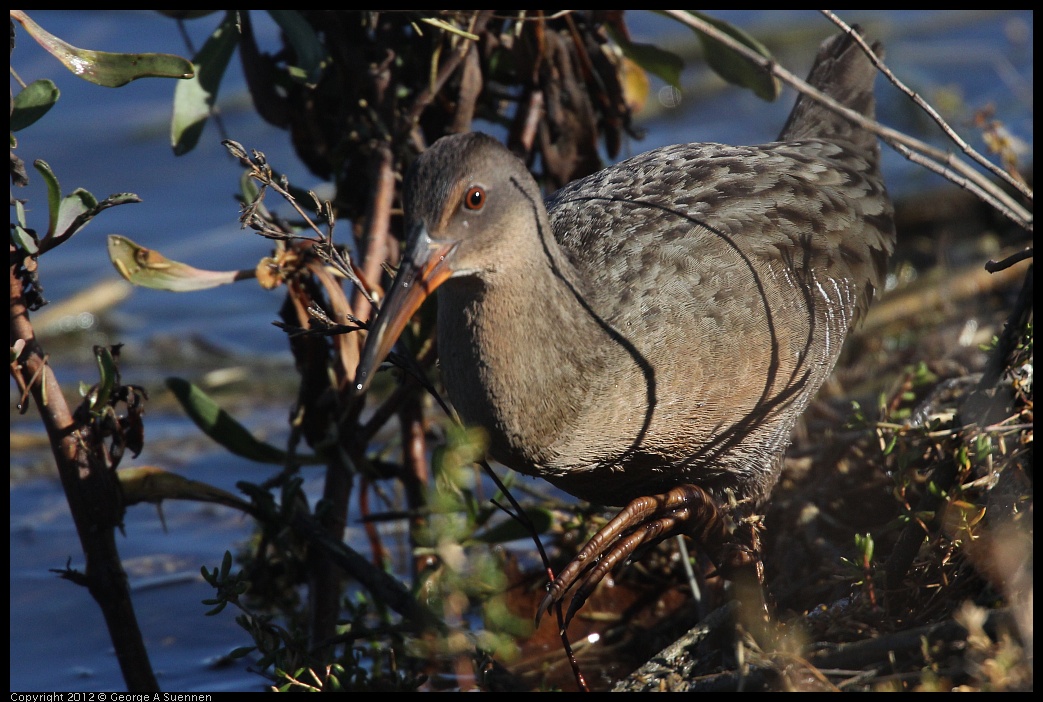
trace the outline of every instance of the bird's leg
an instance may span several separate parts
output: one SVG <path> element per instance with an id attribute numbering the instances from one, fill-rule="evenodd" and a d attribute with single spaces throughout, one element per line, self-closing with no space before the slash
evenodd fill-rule
<path id="1" fill-rule="evenodd" d="M 758 631 L 767 631 L 763 628 L 771 621 L 773 612 L 765 585 L 764 569 L 761 553 L 760 533 L 762 528 L 760 520 L 755 517 L 738 521 L 730 538 L 723 543 L 714 561 L 718 566 L 722 576 L 733 583 L 734 591 L 734 598 L 743 603 L 743 609 L 751 614 L 747 620 L 750 624 L 756 623 Z"/>
<path id="2" fill-rule="evenodd" d="M 625 561 L 638 549 L 644 545 L 650 545 L 677 533 L 689 518 L 690 513 L 687 508 L 679 508 L 672 513 L 659 517 L 650 518 L 622 534 L 601 557 L 597 559 L 587 571 L 578 575 L 582 580 L 576 587 L 565 617 L 566 626 L 597 586 L 613 569 L 617 564 Z"/>
<path id="3" fill-rule="evenodd" d="M 631 502 L 587 543 L 580 552 L 552 582 L 538 610 L 536 618 L 537 625 L 544 612 L 553 604 L 564 599 L 569 590 L 576 588 L 565 619 L 566 626 L 588 597 L 615 565 L 624 561 L 643 545 L 650 544 L 677 533 L 686 533 L 694 538 L 724 574 L 751 567 L 761 574 L 757 534 L 739 534 L 739 542 L 730 534 L 728 520 L 707 490 L 694 485 L 681 485 L 663 494 L 637 498 Z"/>

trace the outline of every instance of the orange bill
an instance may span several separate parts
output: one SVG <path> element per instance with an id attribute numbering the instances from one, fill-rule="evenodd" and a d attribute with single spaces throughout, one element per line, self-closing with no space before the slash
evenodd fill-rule
<path id="1" fill-rule="evenodd" d="M 423 224 L 419 224 L 410 235 L 407 251 L 389 292 L 385 297 L 376 318 L 371 324 L 356 375 L 355 394 L 361 394 L 367 389 L 376 370 L 387 356 L 410 319 L 426 298 L 453 273 L 449 261 L 456 246 L 455 242 L 443 243 L 432 240 Z"/>

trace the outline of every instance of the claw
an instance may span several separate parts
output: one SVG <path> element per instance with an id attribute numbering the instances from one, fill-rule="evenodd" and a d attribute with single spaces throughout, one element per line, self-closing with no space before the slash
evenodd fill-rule
<path id="1" fill-rule="evenodd" d="M 537 627 L 543 615 L 553 605 L 562 602 L 569 591 L 576 588 L 563 622 L 565 628 L 598 585 L 616 565 L 626 560 L 640 547 L 653 544 L 676 533 L 687 533 L 696 539 L 719 568 L 747 565 L 758 559 L 740 547 L 733 551 L 727 549 L 730 541 L 727 523 L 710 494 L 698 486 L 682 485 L 660 495 L 640 497 L 632 501 L 590 540 L 577 555 L 549 584 L 547 593 L 538 607 L 535 620 Z"/>

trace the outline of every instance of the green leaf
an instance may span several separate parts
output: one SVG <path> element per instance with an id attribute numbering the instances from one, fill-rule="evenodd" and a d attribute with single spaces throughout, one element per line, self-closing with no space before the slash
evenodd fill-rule
<path id="1" fill-rule="evenodd" d="M 257 646 L 242 646 L 234 649 L 228 654 L 229 658 L 234 660 L 245 656 L 257 649 Z"/>
<path id="2" fill-rule="evenodd" d="M 697 30 L 694 30 L 702 43 L 708 64 L 716 73 L 729 82 L 750 89 L 759 97 L 767 101 L 773 101 L 779 96 L 781 89 L 780 82 L 764 70 L 727 46 Z M 745 46 L 767 59 L 775 60 L 766 47 L 744 31 L 728 23 L 696 11 L 687 11 L 692 15 L 712 25 Z"/>
<path id="3" fill-rule="evenodd" d="M 111 262 L 123 278 L 135 285 L 148 288 L 176 292 L 188 292 L 209 289 L 255 275 L 253 271 L 217 271 L 201 270 L 185 264 L 168 259 L 160 253 L 139 245 L 130 239 L 119 235 L 108 235 L 108 251 Z"/>
<path id="4" fill-rule="evenodd" d="M 865 562 L 871 562 L 874 556 L 875 542 L 871 534 L 867 533 L 863 534 L 855 534 L 855 541 L 856 547 L 863 556 Z"/>
<path id="5" fill-rule="evenodd" d="M 215 607 L 205 612 L 205 616 L 214 616 L 220 613 L 227 605 L 227 601 L 223 601 Z"/>
<path id="6" fill-rule="evenodd" d="M 16 247 L 29 255 L 35 255 L 39 249 L 35 239 L 22 225 L 12 225 L 11 232 L 11 238 Z"/>
<path id="7" fill-rule="evenodd" d="M 230 506 L 245 512 L 249 512 L 249 505 L 231 493 L 203 482 L 192 480 L 154 466 L 141 466 L 132 468 L 122 468 L 117 472 L 126 505 L 145 503 L 159 504 L 166 500 L 181 500 L 219 504 Z"/>
<path id="8" fill-rule="evenodd" d="M 74 234 L 85 226 L 97 211 L 98 201 L 91 193 L 81 188 L 78 188 L 60 201 L 57 220 L 55 221 L 53 235 L 66 238 Z"/>
<path id="9" fill-rule="evenodd" d="M 61 243 L 81 229 L 101 211 L 114 206 L 142 201 L 134 193 L 117 193 L 100 202 L 89 192 L 83 189 L 79 189 L 62 199 L 60 185 L 56 176 L 45 161 L 35 160 L 34 166 L 44 179 L 47 189 L 49 223 L 47 232 L 42 243 L 42 249 L 46 250 Z"/>
<path id="10" fill-rule="evenodd" d="M 193 78 L 178 83 L 175 89 L 173 114 L 171 124 L 171 142 L 175 155 L 182 155 L 192 150 L 196 145 L 213 109 L 222 79 L 239 40 L 235 11 L 229 11 L 224 19 L 207 40 L 193 60 L 195 74 Z"/>
<path id="11" fill-rule="evenodd" d="M 27 228 L 25 216 L 25 207 L 23 202 L 17 199 L 13 199 L 13 203 L 15 207 L 16 213 L 15 223 L 20 227 Z"/>
<path id="12" fill-rule="evenodd" d="M 142 77 L 189 78 L 193 73 L 191 63 L 180 57 L 168 54 L 147 53 L 135 54 L 113 53 L 81 49 L 67 43 L 43 29 L 20 10 L 12 10 L 10 14 L 12 19 L 20 23 L 27 32 L 46 50 L 53 55 L 76 75 L 88 81 L 107 87 L 118 87 Z"/>
<path id="13" fill-rule="evenodd" d="M 253 206 L 258 216 L 267 221 L 272 219 L 272 215 L 264 203 L 263 199 L 259 199 L 261 188 L 255 179 L 251 176 L 249 171 L 244 170 L 240 177 L 240 194 L 244 203 L 255 203 Z"/>
<path id="14" fill-rule="evenodd" d="M 94 347 L 94 351 L 99 371 L 100 382 L 95 386 L 95 392 L 89 400 L 90 410 L 97 413 L 102 408 L 108 406 L 110 397 L 119 379 L 119 374 L 110 347 L 98 345 Z"/>
<path id="15" fill-rule="evenodd" d="M 893 434 L 888 441 L 888 442 L 883 451 L 883 455 L 887 456 L 891 454 L 894 450 L 897 444 L 898 438 L 898 434 Z"/>
<path id="16" fill-rule="evenodd" d="M 166 384 L 193 422 L 209 437 L 234 454 L 256 462 L 280 465 L 284 464 L 287 459 L 286 453 L 271 445 L 256 439 L 251 433 L 215 402 L 199 387 L 183 379 L 173 377 L 166 379 Z M 307 458 L 297 457 L 299 461 L 307 461 Z"/>
<path id="17" fill-rule="evenodd" d="M 13 102 L 10 123 L 10 131 L 16 132 L 29 126 L 44 116 L 54 105 L 60 97 L 60 92 L 56 85 L 50 80 L 42 79 L 31 83 L 18 93 Z"/>
<path id="18" fill-rule="evenodd" d="M 51 236 L 55 231 L 56 225 L 58 218 L 61 201 L 61 194 L 60 185 L 56 176 L 53 172 L 48 163 L 39 159 L 34 162 L 34 166 L 43 178 L 47 188 L 47 196 L 49 220 L 49 226 L 46 236 Z"/>
<path id="19" fill-rule="evenodd" d="M 292 77 L 303 82 L 309 87 L 314 87 L 318 82 L 325 67 L 329 60 L 328 52 L 312 27 L 296 10 L 268 10 L 269 14 L 282 29 L 287 41 L 293 48 L 296 55 L 294 65 L 289 67 L 289 72 Z"/>
<path id="20" fill-rule="evenodd" d="M 655 45 L 631 42 L 608 25 L 610 33 L 626 57 L 630 59 L 643 69 L 657 76 L 675 88 L 680 89 L 681 85 L 680 78 L 684 65 L 683 59 L 674 53 L 661 49 Z"/>

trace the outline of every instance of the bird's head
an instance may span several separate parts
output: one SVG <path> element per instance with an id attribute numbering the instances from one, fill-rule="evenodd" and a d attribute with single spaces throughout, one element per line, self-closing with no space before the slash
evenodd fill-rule
<path id="1" fill-rule="evenodd" d="M 370 327 L 356 378 L 356 393 L 365 392 L 376 369 L 388 354 L 413 314 L 436 288 L 452 277 L 488 275 L 512 259 L 512 235 L 520 218 L 530 218 L 540 197 L 535 183 L 522 162 L 492 137 L 477 132 L 444 137 L 436 142 L 416 160 L 406 176 L 403 187 L 403 201 L 407 240 L 403 258 L 391 287 Z"/>

